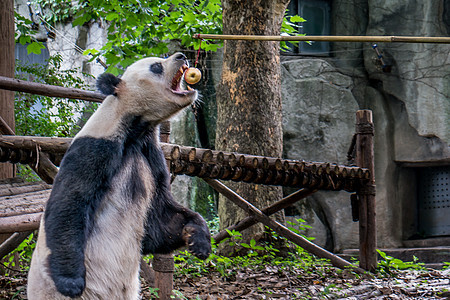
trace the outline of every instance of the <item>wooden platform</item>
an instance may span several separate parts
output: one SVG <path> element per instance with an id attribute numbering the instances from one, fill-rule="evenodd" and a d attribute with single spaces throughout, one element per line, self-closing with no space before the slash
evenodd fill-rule
<path id="1" fill-rule="evenodd" d="M 0 233 L 10 233 L 19 232 L 37 229 L 44 209 L 45 204 L 49 197 L 51 190 L 51 185 L 41 182 L 24 182 L 23 180 L 16 178 L 5 180 L 0 181 Z"/>

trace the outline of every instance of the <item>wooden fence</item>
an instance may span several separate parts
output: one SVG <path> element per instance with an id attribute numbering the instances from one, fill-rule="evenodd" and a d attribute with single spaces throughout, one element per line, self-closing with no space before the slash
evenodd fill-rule
<path id="1" fill-rule="evenodd" d="M 161 134 L 162 148 L 171 173 L 201 177 L 217 191 L 246 211 L 249 216 L 227 229 L 242 230 L 260 222 L 315 255 L 329 259 L 333 265 L 342 268 L 353 267 L 356 272 L 373 271 L 377 266 L 376 255 L 375 190 L 373 140 L 374 130 L 371 111 L 361 110 L 356 112 L 356 130 L 349 153 L 355 153 L 356 166 L 347 166 L 323 162 L 310 162 L 219 151 L 168 144 L 168 137 L 170 133 L 170 125 L 162 123 Z M 320 190 L 345 191 L 351 193 L 353 216 L 354 220 L 359 220 L 360 263 L 359 268 L 318 246 L 290 230 L 285 226 L 270 218 L 270 215 Z M 29 164 L 44 181 L 51 184 L 63 155 L 70 145 L 71 138 L 34 137 L 14 136 L 4 121 L 0 119 L 0 133 L 10 135 L 0 135 L 0 162 Z M 0 254 L 20 243 L 30 231 L 38 228 L 44 205 L 39 206 L 38 211 L 9 214 L 1 212 L 1 207 L 9 207 L 9 211 L 14 211 L 15 202 L 6 203 L 0 196 L 0 232 L 13 234 L 13 236 L 0 246 Z M 220 180 L 227 180 L 298 188 L 298 191 L 263 209 L 259 209 L 227 187 Z M 79 99 L 89 101 L 101 102 L 105 96 L 98 93 L 28 82 L 0 76 L 0 88 L 49 96 Z M 155 273 L 145 263 L 141 263 L 142 274 L 148 281 L 154 281 L 155 287 L 159 288 L 161 299 L 169 299 L 172 288 L 173 264 L 173 256 L 155 255 L 153 266 Z M 229 236 L 225 229 L 215 235 L 214 239 L 218 242 Z"/>

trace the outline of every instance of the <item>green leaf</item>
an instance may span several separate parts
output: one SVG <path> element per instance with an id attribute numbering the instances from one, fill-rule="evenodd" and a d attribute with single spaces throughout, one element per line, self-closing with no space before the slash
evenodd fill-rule
<path id="1" fill-rule="evenodd" d="M 41 49 L 45 49 L 45 47 L 42 43 L 38 42 L 33 42 L 27 46 L 27 50 L 28 56 L 31 53 L 37 54 L 37 55 L 41 54 Z"/>
<path id="2" fill-rule="evenodd" d="M 116 13 L 111 13 L 107 15 L 105 19 L 109 21 L 111 21 L 119 18 L 119 15 Z"/>
<path id="3" fill-rule="evenodd" d="M 194 23 L 196 21 L 196 17 L 193 13 L 189 12 L 190 13 L 186 13 L 183 18 L 184 21 L 190 23 Z"/>
<path id="4" fill-rule="evenodd" d="M 293 16 L 291 16 L 290 19 L 290 21 L 295 23 L 296 22 L 305 22 L 307 21 L 303 18 L 297 15 Z"/>
<path id="5" fill-rule="evenodd" d="M 22 36 L 24 35 L 20 36 L 19 41 L 20 44 L 24 45 L 31 42 L 31 37 L 29 36 Z"/>

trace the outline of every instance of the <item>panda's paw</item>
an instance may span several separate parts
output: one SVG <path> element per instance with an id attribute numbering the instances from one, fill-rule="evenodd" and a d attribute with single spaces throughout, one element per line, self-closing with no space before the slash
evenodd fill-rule
<path id="1" fill-rule="evenodd" d="M 183 232 L 183 236 L 188 246 L 189 252 L 190 252 L 197 257 L 204 260 L 208 258 L 211 252 L 211 238 L 208 230 L 197 225 L 189 225 L 184 226 Z"/>
<path id="2" fill-rule="evenodd" d="M 71 277 L 59 276 L 55 278 L 54 277 L 54 281 L 58 292 L 65 296 L 73 298 L 81 296 L 85 288 L 85 279 L 82 277 Z"/>

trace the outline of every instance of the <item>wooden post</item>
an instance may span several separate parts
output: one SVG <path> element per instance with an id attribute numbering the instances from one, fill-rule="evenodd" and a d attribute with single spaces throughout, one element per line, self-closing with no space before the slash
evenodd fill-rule
<path id="1" fill-rule="evenodd" d="M 14 27 L 14 0 L 0 0 L 0 76 L 4 76 L 14 78 L 15 59 L 14 52 L 15 48 Z M 14 118 L 14 92 L 4 90 L 0 90 L 0 115 L 10 129 L 14 130 L 15 125 Z M 9 178 L 14 177 L 14 169 L 12 164 L 6 163 L 0 163 L 0 179 Z"/>
<path id="2" fill-rule="evenodd" d="M 153 260 L 152 265 L 155 272 L 155 278 L 154 276 L 155 284 L 155 288 L 158 288 L 158 295 L 160 300 L 169 300 L 172 293 L 173 287 L 174 260 L 172 254 L 155 254 Z"/>
<path id="3" fill-rule="evenodd" d="M 356 164 L 360 167 L 367 168 L 370 172 L 370 176 L 369 181 L 358 190 L 359 206 L 359 236 L 360 242 L 359 253 L 360 267 L 366 270 L 372 271 L 376 269 L 377 265 L 376 244 L 376 212 L 375 189 L 374 162 L 374 146 L 373 142 L 374 130 L 374 126 L 372 118 L 372 111 L 368 110 L 360 110 L 356 112 Z"/>
<path id="4" fill-rule="evenodd" d="M 169 300 L 172 294 L 173 286 L 174 260 L 172 253 L 167 254 L 155 254 L 153 260 L 152 265 L 154 272 L 154 287 L 158 289 L 158 295 L 160 300 Z M 167 143 L 169 141 L 170 131 L 170 122 L 166 121 L 161 124 L 160 129 L 160 138 L 161 142 Z"/>
<path id="5" fill-rule="evenodd" d="M 4 76 L 14 78 L 15 58 L 14 52 L 15 48 L 15 41 L 14 6 L 14 0 L 0 0 L 0 76 Z M 2 132 L 7 131 L 14 131 L 15 126 L 14 115 L 14 92 L 4 90 L 0 90 L 0 116 L 3 120 Z M 7 163 L 0 163 L 0 179 L 11 178 L 15 176 L 15 169 L 13 164 Z M 0 234 L 0 244 L 10 237 L 10 234 Z"/>

